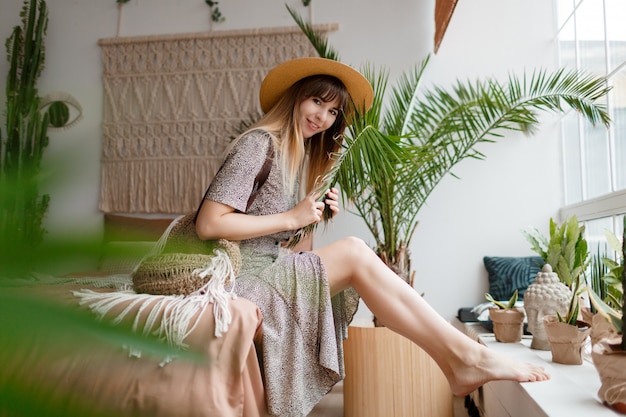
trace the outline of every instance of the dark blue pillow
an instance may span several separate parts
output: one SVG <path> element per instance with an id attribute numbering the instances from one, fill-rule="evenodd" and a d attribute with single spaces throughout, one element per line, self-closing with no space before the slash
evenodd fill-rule
<path id="1" fill-rule="evenodd" d="M 484 256 L 483 261 L 489 277 L 489 293 L 497 300 L 508 300 L 517 288 L 519 298 L 522 299 L 527 287 L 532 284 L 545 263 L 540 256 L 518 257 L 492 257 Z"/>

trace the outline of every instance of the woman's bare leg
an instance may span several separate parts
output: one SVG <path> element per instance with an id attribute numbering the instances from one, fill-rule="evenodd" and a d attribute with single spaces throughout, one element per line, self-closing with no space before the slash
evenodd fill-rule
<path id="1" fill-rule="evenodd" d="M 449 323 L 427 304 L 417 292 L 388 268 L 380 259 L 362 240 L 355 238 L 346 238 L 314 251 L 321 259 L 327 272 L 332 295 L 352 286 L 358 292 L 367 306 L 385 326 L 411 340 L 427 352 L 440 367 L 448 380 L 453 394 L 460 396 L 466 395 L 490 380 L 540 381 L 550 378 L 543 368 L 530 364 L 516 362 L 489 349 L 469 338 Z"/>

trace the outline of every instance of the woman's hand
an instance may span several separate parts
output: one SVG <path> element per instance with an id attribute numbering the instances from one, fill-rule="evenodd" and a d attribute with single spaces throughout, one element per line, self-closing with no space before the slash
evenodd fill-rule
<path id="1" fill-rule="evenodd" d="M 340 211 L 339 207 L 339 203 L 338 201 L 339 197 L 338 190 L 334 187 L 329 189 L 326 193 L 326 197 L 327 197 L 324 201 L 325 203 L 331 211 L 332 213 L 332 217 L 336 216 Z"/>
<path id="2" fill-rule="evenodd" d="M 296 230 L 311 224 L 319 223 L 321 221 L 325 203 L 321 201 L 317 201 L 317 197 L 313 194 L 309 194 L 293 208 L 288 213 L 292 220 L 292 230 Z"/>
<path id="3" fill-rule="evenodd" d="M 295 230 L 309 225 L 318 223 L 323 220 L 323 213 L 326 205 L 330 209 L 333 217 L 340 212 L 338 199 L 339 195 L 337 189 L 331 188 L 326 193 L 326 198 L 322 201 L 316 201 L 319 199 L 313 194 L 311 194 L 306 197 L 292 209 L 289 211 L 294 225 L 293 230 Z"/>

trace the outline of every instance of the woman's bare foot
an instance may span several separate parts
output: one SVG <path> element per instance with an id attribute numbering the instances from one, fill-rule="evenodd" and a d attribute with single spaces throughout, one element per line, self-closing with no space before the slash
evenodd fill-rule
<path id="1" fill-rule="evenodd" d="M 530 363 L 526 363 L 518 362 L 506 356 L 490 350 L 481 345 L 471 356 L 466 358 L 466 362 L 452 369 L 453 375 L 448 378 L 452 392 L 457 396 L 464 396 L 472 392 L 482 385 L 490 381 L 497 380 L 509 380 L 521 382 L 531 382 L 544 381 L 550 379 L 550 376 L 543 367 Z"/>

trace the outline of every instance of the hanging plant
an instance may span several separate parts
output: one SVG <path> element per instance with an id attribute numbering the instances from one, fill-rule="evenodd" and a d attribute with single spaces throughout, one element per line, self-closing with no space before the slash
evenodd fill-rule
<path id="1" fill-rule="evenodd" d="M 219 2 L 211 0 L 205 0 L 205 3 L 210 7 L 211 11 L 211 18 L 212 22 L 219 23 L 220 23 L 226 20 L 217 6 Z"/>

